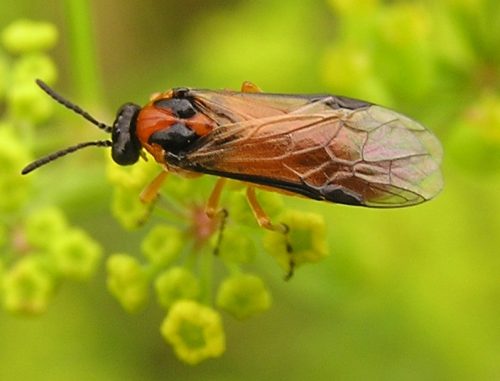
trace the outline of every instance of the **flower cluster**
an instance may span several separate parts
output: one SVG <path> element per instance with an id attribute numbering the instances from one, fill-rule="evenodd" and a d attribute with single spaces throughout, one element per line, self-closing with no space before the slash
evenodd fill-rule
<path id="1" fill-rule="evenodd" d="M 220 309 L 237 319 L 250 318 L 270 308 L 272 299 L 268 287 L 262 278 L 243 269 L 259 259 L 255 254 L 261 247 L 276 258 L 287 274 L 291 271 L 290 262 L 296 267 L 309 262 L 316 262 L 326 255 L 326 241 L 325 224 L 321 216 L 311 213 L 289 212 L 282 214 L 283 202 L 280 196 L 266 192 L 258 195 L 262 205 L 272 218 L 287 225 L 289 233 L 266 231 L 263 243 L 258 241 L 262 234 L 247 204 L 244 187 L 238 183 L 229 183 L 221 201 L 229 214 L 223 222 L 220 218 L 209 219 L 205 214 L 204 201 L 210 193 L 213 179 L 184 179 L 171 174 L 147 224 L 152 226 L 143 240 L 140 249 L 144 260 L 122 253 L 113 254 L 107 261 L 108 288 L 126 310 L 131 312 L 141 310 L 151 298 L 150 289 L 154 292 L 156 302 L 168 312 L 161 328 L 162 334 L 179 358 L 186 363 L 195 364 L 207 358 L 220 356 L 226 349 Z M 126 228 L 131 228 L 144 222 L 144 217 L 152 212 L 150 207 L 141 204 L 137 196 L 147 184 L 146 173 L 151 180 L 161 168 L 151 160 L 141 162 L 131 169 L 109 164 L 108 175 L 115 188 L 115 196 L 112 208 L 114 213 Z M 215 279 L 214 273 L 223 274 Z M 219 272 L 218 264 L 224 269 Z"/>
<path id="2" fill-rule="evenodd" d="M 3 251 L 8 254 L 4 258 L 11 258 L 8 268 L 6 260 L 2 275 L 2 288 L 3 304 L 6 310 L 17 313 L 38 314 L 45 311 L 57 288 L 64 279 L 83 280 L 87 279 L 94 274 L 102 254 L 101 247 L 81 229 L 70 227 L 59 209 L 49 207 L 30 213 L 28 218 L 8 231 L 11 241 L 4 244 Z"/>
<path id="3" fill-rule="evenodd" d="M 0 293 L 3 306 L 8 312 L 26 314 L 39 314 L 45 311 L 60 284 L 66 279 L 81 280 L 88 279 L 95 271 L 102 255 L 100 246 L 83 231 L 68 224 L 61 210 L 53 207 L 33 208 L 29 203 L 34 185 L 31 178 L 21 176 L 20 171 L 32 158 L 34 129 L 49 119 L 53 113 L 53 102 L 35 86 L 34 79 L 42 78 L 48 83 L 54 83 L 57 77 L 57 71 L 54 63 L 46 51 L 54 46 L 57 40 L 57 29 L 50 23 L 21 20 L 11 24 L 4 29 L 0 36 L 3 50 L 0 50 L 0 99 L 6 106 L 0 117 L 0 167 L 2 171 L 0 178 L 0 284 Z"/>

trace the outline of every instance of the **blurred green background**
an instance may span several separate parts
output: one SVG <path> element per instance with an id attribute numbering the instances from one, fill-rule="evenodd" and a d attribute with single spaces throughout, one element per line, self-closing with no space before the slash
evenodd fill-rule
<path id="1" fill-rule="evenodd" d="M 224 315 L 228 349 L 222 357 L 192 368 L 179 362 L 157 332 L 163 313 L 155 306 L 138 315 L 127 315 L 105 290 L 104 270 L 88 284 L 66 284 L 44 316 L 23 319 L 0 312 L 0 380 L 272 380 L 500 380 L 500 3 L 495 0 L 391 1 L 307 0 L 269 1 L 205 0 L 123 2 L 112 0 L 92 1 L 21 0 L 0 4 L 0 28 L 19 18 L 52 21 L 60 30 L 60 42 L 52 54 L 59 66 L 58 90 L 100 118 L 110 121 L 116 108 L 127 100 L 143 104 L 151 93 L 177 86 L 238 89 L 242 81 L 251 80 L 267 92 L 327 92 L 361 98 L 392 107 L 428 125 L 443 140 L 445 189 L 434 201 L 413 208 L 392 210 L 373 210 L 325 204 L 287 197 L 286 204 L 323 214 L 328 222 L 330 256 L 321 263 L 301 268 L 290 282 L 282 282 L 282 272 L 269 257 L 259 260 L 260 271 L 271 285 L 274 301 L 272 309 L 259 317 L 240 323 Z M 103 156 L 93 151 L 69 158 L 36 174 L 40 192 L 32 201 L 61 205 L 73 224 L 84 227 L 105 246 L 106 252 L 136 247 L 142 232 L 126 232 L 110 217 L 110 190 L 105 177 Z M 100 135 L 63 111 L 67 130 L 51 144 L 50 126 L 36 133 L 44 145 L 42 152 Z M 91 23 L 91 34 L 81 30 L 75 12 L 84 19 L 87 4 Z M 95 46 L 94 57 L 85 49 L 86 37 L 90 46 Z"/>

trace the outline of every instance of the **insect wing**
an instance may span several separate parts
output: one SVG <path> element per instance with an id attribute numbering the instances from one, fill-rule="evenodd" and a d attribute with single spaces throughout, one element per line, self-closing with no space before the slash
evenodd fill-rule
<path id="1" fill-rule="evenodd" d="M 220 125 L 245 121 L 247 120 L 265 118 L 273 116 L 283 116 L 292 113 L 303 112 L 324 112 L 340 108 L 354 109 L 371 105 L 369 103 L 349 98 L 336 96 L 334 97 L 323 94 L 309 94 L 305 95 L 293 94 L 249 93 L 230 91 L 218 91 L 190 89 L 190 95 L 197 108 L 206 115 L 217 121 Z"/>
<path id="2" fill-rule="evenodd" d="M 418 204 L 435 196 L 442 189 L 442 180 L 439 168 L 443 150 L 434 135 L 418 123 L 398 113 L 379 106 L 366 104 L 354 109 L 331 107 L 333 97 L 327 97 L 317 102 L 297 99 L 295 104 L 273 115 L 256 118 L 244 119 L 248 111 L 240 114 L 241 121 L 223 124 L 202 139 L 198 147 L 186 156 L 184 161 L 186 168 L 245 181 L 303 195 L 307 197 L 340 203 L 376 207 L 396 207 Z"/>
<path id="3" fill-rule="evenodd" d="M 441 191 L 443 183 L 440 167 L 443 153 L 441 145 L 436 137 L 428 130 L 417 122 L 405 116 L 388 109 L 378 106 L 371 106 L 367 110 L 354 112 L 346 122 L 346 131 L 365 133 L 367 137 L 362 146 L 362 160 L 354 165 L 354 179 L 363 181 L 366 187 L 364 194 L 366 195 L 365 204 L 369 206 L 382 207 L 392 207 L 414 205 L 431 199 Z"/>
<path id="4" fill-rule="evenodd" d="M 274 116 L 282 116 L 287 114 L 293 110 L 301 107 L 308 101 L 304 99 L 288 97 L 271 97 L 267 94 L 263 93 L 244 93 L 224 91 L 225 92 L 207 91 L 193 91 L 196 107 L 201 110 L 204 114 L 215 120 L 220 125 L 242 122 L 248 120 L 259 119 Z"/>

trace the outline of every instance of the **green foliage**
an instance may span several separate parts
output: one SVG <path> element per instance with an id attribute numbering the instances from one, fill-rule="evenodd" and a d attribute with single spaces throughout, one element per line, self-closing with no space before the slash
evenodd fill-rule
<path id="1" fill-rule="evenodd" d="M 454 160 L 460 167 L 473 173 L 475 172 L 487 175 L 496 175 L 500 170 L 500 98 L 499 94 L 487 92 L 470 107 L 463 119 L 457 121 L 456 129 L 450 139 L 449 148 L 450 155 L 452 155 Z"/>

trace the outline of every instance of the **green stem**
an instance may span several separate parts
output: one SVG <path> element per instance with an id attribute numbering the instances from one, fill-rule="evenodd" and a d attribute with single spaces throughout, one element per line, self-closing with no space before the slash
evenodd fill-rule
<path id="1" fill-rule="evenodd" d="M 200 275 L 203 293 L 202 298 L 202 302 L 210 306 L 213 302 L 213 270 L 214 254 L 209 250 L 204 250 L 200 253 L 201 257 Z"/>
<path id="2" fill-rule="evenodd" d="M 66 7 L 66 12 L 68 16 L 68 21 L 71 55 L 71 63 L 73 71 L 72 75 L 76 90 L 80 98 L 84 101 L 89 101 L 98 102 L 102 96 L 98 72 L 96 65 L 96 57 L 92 21 L 90 2 L 87 0 L 69 0 L 64 3 Z"/>

